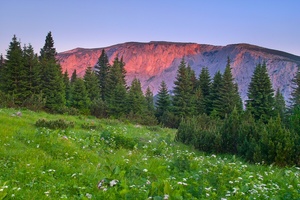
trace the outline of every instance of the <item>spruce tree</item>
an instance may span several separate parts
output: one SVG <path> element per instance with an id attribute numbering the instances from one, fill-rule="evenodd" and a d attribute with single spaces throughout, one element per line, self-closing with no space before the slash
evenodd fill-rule
<path id="1" fill-rule="evenodd" d="M 208 114 L 211 112 L 211 106 L 212 108 L 211 102 L 209 98 L 211 85 L 211 78 L 207 67 L 203 67 L 201 71 L 199 77 L 198 83 L 197 86 L 200 90 L 203 98 L 203 102 L 205 107 L 205 113 Z"/>
<path id="2" fill-rule="evenodd" d="M 134 114 L 142 114 L 146 109 L 146 101 L 141 88 L 141 84 L 139 80 L 136 77 L 132 82 L 128 94 L 128 104 L 129 112 L 133 113 Z"/>
<path id="3" fill-rule="evenodd" d="M 49 32 L 46 37 L 45 43 L 44 47 L 40 50 L 41 57 L 40 55 L 41 73 L 41 84 L 44 97 L 46 100 L 46 108 L 52 111 L 58 112 L 65 104 L 65 91 L 62 72 L 61 66 L 58 62 L 55 57 L 57 53 L 54 47 L 54 43 L 51 32 Z"/>
<path id="4" fill-rule="evenodd" d="M 292 81 L 294 85 L 293 87 L 293 91 L 291 95 L 290 104 L 290 108 L 291 110 L 295 110 L 298 106 L 298 110 L 300 107 L 300 67 L 299 67 L 297 72 L 293 80 Z"/>
<path id="5" fill-rule="evenodd" d="M 180 63 L 177 73 L 177 75 L 176 79 L 174 83 L 174 94 L 172 103 L 173 103 L 174 115 L 180 118 L 186 116 L 190 116 L 194 114 L 195 110 L 195 106 L 194 89 L 195 87 L 192 81 L 194 78 L 190 77 L 195 74 L 190 72 L 192 71 L 187 69 L 185 59 L 183 58 Z"/>
<path id="6" fill-rule="evenodd" d="M 88 95 L 90 99 L 90 101 L 94 101 L 96 99 L 101 98 L 100 93 L 99 80 L 96 74 L 92 69 L 91 67 L 88 67 L 85 72 L 84 79 L 84 81 Z"/>
<path id="7" fill-rule="evenodd" d="M 109 76 L 107 82 L 107 86 L 106 101 L 108 105 L 109 113 L 112 116 L 119 117 L 125 114 L 126 114 L 127 106 L 126 102 L 127 96 L 127 87 L 125 79 L 126 74 L 126 70 L 124 69 L 125 63 L 121 60 L 123 59 L 119 60 L 117 56 L 114 60 L 113 64 L 110 68 Z"/>
<path id="8" fill-rule="evenodd" d="M 215 103 L 216 110 L 218 114 L 219 114 L 221 118 L 225 118 L 227 116 L 232 112 L 235 107 L 237 111 L 238 112 L 242 111 L 242 102 L 238 92 L 238 89 L 237 84 L 234 83 L 234 80 L 231 71 L 230 63 L 230 59 L 228 58 L 226 67 L 223 76 L 222 83 L 220 89 L 220 97 Z"/>
<path id="9" fill-rule="evenodd" d="M 147 112 L 154 114 L 155 110 L 154 103 L 154 99 L 153 94 L 149 87 L 147 87 L 145 94 L 146 103 L 147 107 Z"/>
<path id="10" fill-rule="evenodd" d="M 71 96 L 71 88 L 69 76 L 67 69 L 63 75 L 63 79 L 65 90 L 66 105 L 69 107 L 70 106 Z"/>
<path id="11" fill-rule="evenodd" d="M 253 117 L 257 120 L 261 119 L 262 121 L 266 123 L 269 119 L 270 118 L 274 116 L 274 92 L 272 88 L 271 81 L 269 77 L 267 72 L 267 68 L 265 63 L 261 64 L 258 64 L 255 69 L 249 85 L 248 92 L 248 99 L 246 102 L 246 108 L 252 113 Z"/>
<path id="12" fill-rule="evenodd" d="M 275 116 L 279 115 L 281 120 L 284 120 L 285 119 L 286 109 L 285 101 L 283 96 L 279 89 L 280 88 L 278 88 L 275 94 L 274 101 L 274 111 Z"/>
<path id="13" fill-rule="evenodd" d="M 25 68 L 27 73 L 26 78 L 27 76 L 27 84 L 23 86 L 26 86 L 27 94 L 28 97 L 32 95 L 36 94 L 36 95 L 41 93 L 41 72 L 37 54 L 35 54 L 32 46 L 30 45 L 26 46 L 26 44 L 23 49 L 23 53 L 24 65 Z"/>
<path id="14" fill-rule="evenodd" d="M 88 96 L 88 93 L 85 86 L 83 79 L 79 78 L 76 78 L 73 84 L 72 97 L 71 102 L 71 106 L 79 110 L 84 113 L 88 112 L 89 107 L 90 103 L 90 100 Z"/>
<path id="15" fill-rule="evenodd" d="M 14 35 L 7 51 L 6 60 L 2 68 L 1 72 L 1 89 L 4 93 L 9 95 L 12 96 L 13 102 L 13 104 L 20 105 L 21 105 L 28 95 L 26 91 L 27 84 L 26 80 L 28 80 L 27 73 L 26 69 L 24 65 L 23 52 L 21 48 L 20 42 L 17 41 L 17 37 Z M 23 86 L 26 85 L 25 87 Z"/>
<path id="16" fill-rule="evenodd" d="M 101 93 L 101 97 L 103 101 L 105 101 L 107 96 L 108 88 L 106 87 L 108 87 L 109 71 L 110 67 L 108 57 L 104 49 L 103 49 L 101 54 L 95 67 L 96 71 L 99 81 L 99 85 Z"/>
<path id="17" fill-rule="evenodd" d="M 171 110 L 171 101 L 167 86 L 165 82 L 163 80 L 160 85 L 159 90 L 157 95 L 156 108 L 156 117 L 157 117 L 159 121 L 161 121 L 161 117 L 167 112 Z"/>
<path id="18" fill-rule="evenodd" d="M 77 72 L 75 68 L 72 73 L 70 81 L 70 82 L 72 86 L 75 82 L 77 78 Z"/>
<path id="19" fill-rule="evenodd" d="M 2 80 L 1 82 L 2 79 L 2 75 L 3 77 L 2 72 L 2 70 L 4 66 L 4 59 L 2 53 L 0 56 L 0 89 L 1 91 L 1 86 L 2 82 L 1 84 Z"/>
<path id="20" fill-rule="evenodd" d="M 223 80 L 222 75 L 220 71 L 219 71 L 214 75 L 212 84 L 211 85 L 210 93 L 208 98 L 211 104 L 211 113 L 212 111 L 216 112 L 217 115 L 220 115 L 217 113 L 218 107 L 218 102 L 222 101 L 220 100 L 221 96 L 220 89 L 222 86 L 222 84 Z"/>

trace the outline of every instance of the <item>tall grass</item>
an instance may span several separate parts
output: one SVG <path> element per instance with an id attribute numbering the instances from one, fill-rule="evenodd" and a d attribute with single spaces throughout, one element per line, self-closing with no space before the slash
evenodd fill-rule
<path id="1" fill-rule="evenodd" d="M 300 199 L 300 169 L 295 167 L 287 168 L 277 168 L 273 166 L 265 166 L 261 164 L 250 165 L 233 156 L 219 156 L 205 154 L 194 150 L 187 146 L 174 142 L 175 130 L 121 123 L 117 120 L 99 119 L 91 117 L 56 115 L 50 115 L 42 112 L 36 113 L 26 110 L 21 110 L 22 116 L 14 115 L 19 111 L 12 109 L 0 109 L 0 199 L 155 199 L 271 199 Z M 48 121 L 62 119 L 68 122 L 73 122 L 75 126 L 64 130 L 36 127 L 34 123 L 40 119 L 44 119 Z"/>

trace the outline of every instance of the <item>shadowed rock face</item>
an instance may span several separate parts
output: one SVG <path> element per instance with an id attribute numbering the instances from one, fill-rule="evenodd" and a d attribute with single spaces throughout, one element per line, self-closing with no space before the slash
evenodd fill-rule
<path id="1" fill-rule="evenodd" d="M 236 44 L 224 46 L 216 46 L 190 43 L 154 42 L 144 43 L 131 42 L 120 44 L 104 48 L 108 56 L 111 64 L 115 56 L 123 57 L 123 61 L 126 63 L 125 68 L 127 72 L 127 81 L 129 85 L 135 77 L 140 79 L 144 92 L 149 85 L 155 95 L 157 94 L 159 85 L 163 79 L 166 82 L 170 90 L 172 90 L 178 67 L 183 56 L 187 62 L 198 75 L 203 67 L 208 67 L 212 78 L 219 69 L 223 74 L 228 56 L 231 60 L 232 73 L 239 86 L 239 92 L 244 101 L 247 97 L 247 90 L 256 64 L 266 62 L 268 68 L 268 72 L 272 82 L 274 90 L 280 89 L 287 101 L 292 91 L 292 83 L 291 81 L 294 77 L 300 64 L 300 57 L 280 51 L 273 50 L 248 44 Z M 89 49 L 78 48 L 65 52 L 59 53 L 57 57 L 62 67 L 63 71 L 67 70 L 71 75 L 75 68 L 79 76 L 83 76 L 85 69 L 89 66 L 95 66 L 103 48 Z"/>

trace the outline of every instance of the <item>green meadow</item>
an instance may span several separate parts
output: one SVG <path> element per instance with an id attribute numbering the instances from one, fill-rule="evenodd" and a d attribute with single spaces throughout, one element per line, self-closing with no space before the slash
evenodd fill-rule
<path id="1" fill-rule="evenodd" d="M 111 119 L 98 119 L 93 117 L 81 116 L 53 115 L 42 112 L 33 112 L 29 110 L 0 109 L 0 200 L 5 199 L 115 199 L 220 199 L 300 199 L 300 168 L 294 167 L 279 168 L 271 165 L 266 167 L 263 163 L 250 164 L 235 156 L 206 154 L 174 141 L 176 130 L 164 128 L 157 126 L 142 126 Z"/>

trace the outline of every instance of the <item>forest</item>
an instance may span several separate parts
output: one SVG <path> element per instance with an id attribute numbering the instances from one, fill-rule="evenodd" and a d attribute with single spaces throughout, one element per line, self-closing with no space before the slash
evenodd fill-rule
<path id="1" fill-rule="evenodd" d="M 161 82 L 158 94 L 154 99 L 152 91 L 148 87 L 144 95 L 139 79 L 134 79 L 129 87 L 126 83 L 126 73 L 124 59 L 116 57 L 110 64 L 104 49 L 101 54 L 96 65 L 87 68 L 82 78 L 77 75 L 76 70 L 70 76 L 67 71 L 63 72 L 57 58 L 52 35 L 50 31 L 46 36 L 45 43 L 38 56 L 31 45 L 22 45 L 14 35 L 8 47 L 6 58 L 1 55 L 0 60 L 0 107 L 7 108 L 25 108 L 35 111 L 46 111 L 52 113 L 75 115 L 91 115 L 101 118 L 110 118 L 148 126 L 155 125 L 177 129 L 175 140 L 192 146 L 198 150 L 206 152 L 237 155 L 252 163 L 274 164 L 281 166 L 300 166 L 300 69 L 294 78 L 294 90 L 287 104 L 278 88 L 275 92 L 268 74 L 266 63 L 257 63 L 248 90 L 248 99 L 243 103 L 238 92 L 238 86 L 235 82 L 231 72 L 229 57 L 224 73 L 218 72 L 211 77 L 207 67 L 202 68 L 198 78 L 183 57 L 179 66 L 173 90 L 169 92 L 165 81 Z"/>

